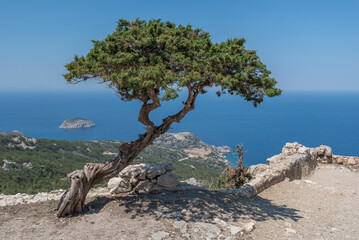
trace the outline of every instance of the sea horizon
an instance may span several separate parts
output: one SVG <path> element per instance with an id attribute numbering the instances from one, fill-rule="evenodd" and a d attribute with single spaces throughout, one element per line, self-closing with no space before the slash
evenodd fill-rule
<path id="1" fill-rule="evenodd" d="M 170 132 L 192 132 L 209 144 L 217 146 L 227 145 L 233 149 L 238 144 L 244 144 L 245 156 L 244 164 L 249 165 L 265 163 L 267 158 L 279 153 L 286 142 L 297 142 L 309 147 L 315 147 L 321 145 L 332 146 L 334 154 L 345 155 L 359 155 L 359 108 L 359 91 L 324 91 L 286 90 L 281 96 L 273 98 L 267 98 L 256 108 L 250 103 L 237 96 L 224 95 L 218 99 L 213 90 L 207 94 L 199 96 L 195 110 L 189 113 L 180 124 L 174 124 Z M 107 90 L 72 91 L 32 90 L 6 91 L 0 90 L 0 131 L 10 131 L 17 130 L 30 137 L 72 141 L 77 140 L 115 140 L 128 141 L 135 140 L 139 134 L 145 132 L 144 127 L 136 120 L 140 106 L 140 102 L 123 102 L 109 88 Z M 63 130 L 58 128 L 63 121 L 73 117 L 83 117 L 95 122 L 96 127 L 88 129 Z M 181 106 L 179 99 L 168 103 L 164 103 L 162 109 L 150 115 L 158 125 L 166 115 L 175 113 Z M 228 154 L 228 160 L 235 164 L 234 154 Z M 181 93 L 180 100 L 185 97 Z"/>

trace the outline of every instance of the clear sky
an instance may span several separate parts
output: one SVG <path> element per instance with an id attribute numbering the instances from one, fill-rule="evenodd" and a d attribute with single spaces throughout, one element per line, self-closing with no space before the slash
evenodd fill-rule
<path id="1" fill-rule="evenodd" d="M 104 38 L 115 29 L 117 20 L 121 18 L 132 20 L 138 17 L 145 20 L 160 18 L 184 25 L 189 24 L 209 32 L 216 43 L 230 38 L 243 37 L 247 40 L 246 47 L 255 50 L 284 90 L 359 90 L 359 1 L 355 0 L 308 0 L 287 1 L 289 0 L 224 1 L 199 0 L 157 1 L 153 0 L 133 1 L 78 1 L 74 0 L 48 1 L 20 1 L 0 0 L 0 90 L 39 90 L 104 89 L 96 84 L 67 85 L 61 74 L 66 72 L 64 65 L 72 60 L 74 54 L 85 55 L 92 45 L 91 40 L 99 40 Z"/>

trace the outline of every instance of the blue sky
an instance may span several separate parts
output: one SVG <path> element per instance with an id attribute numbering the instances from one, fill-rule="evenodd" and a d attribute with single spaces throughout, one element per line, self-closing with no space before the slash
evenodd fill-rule
<path id="1" fill-rule="evenodd" d="M 254 1 L 213 1 L 209 0 L 185 1 L 49 1 L 11 1 L 1 0 L 0 8 L 0 90 L 85 90 L 104 89 L 105 87 L 94 83 L 71 85 L 67 85 L 61 74 L 65 73 L 64 65 L 72 60 L 74 54 L 85 55 L 92 45 L 90 40 L 99 40 L 104 38 L 115 29 L 117 20 L 121 18 L 132 20 L 138 17 L 144 19 L 160 18 L 184 25 L 189 24 L 209 32 L 216 43 L 230 38 L 243 37 L 247 39 L 246 48 L 257 50 L 259 56 L 272 72 L 272 76 L 279 82 L 278 86 L 285 90 L 359 90 L 359 1 L 340 1 L 322 0 L 308 1 L 303 0 L 293 1 L 260 0 Z"/>

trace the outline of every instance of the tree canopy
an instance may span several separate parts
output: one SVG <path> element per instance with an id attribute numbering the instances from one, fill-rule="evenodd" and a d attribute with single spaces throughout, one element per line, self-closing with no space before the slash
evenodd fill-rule
<path id="1" fill-rule="evenodd" d="M 146 104 L 150 101 L 167 101 L 177 98 L 181 88 L 188 88 L 191 92 L 206 93 L 206 87 L 219 86 L 218 96 L 224 93 L 240 95 L 247 101 L 251 101 L 255 106 L 263 100 L 264 96 L 274 97 L 281 94 L 281 90 L 275 87 L 277 82 L 270 76 L 270 72 L 260 60 L 255 51 L 244 49 L 245 38 L 232 39 L 219 43 L 212 43 L 210 34 L 199 29 L 194 29 L 191 25 L 183 26 L 166 21 L 156 20 L 145 21 L 137 19 L 131 22 L 121 18 L 115 31 L 103 40 L 99 41 L 93 41 L 93 47 L 86 56 L 76 56 L 72 62 L 66 65 L 68 72 L 63 76 L 70 84 L 93 79 L 106 83 L 120 95 L 122 100 L 128 101 L 135 99 L 139 100 Z"/>
<path id="2" fill-rule="evenodd" d="M 137 19 L 134 21 L 120 20 L 115 31 L 101 41 L 93 41 L 94 46 L 86 56 L 75 56 L 75 60 L 66 65 L 68 72 L 64 76 L 69 83 L 75 83 L 92 79 L 96 79 L 114 89 L 124 101 L 138 100 L 142 102 L 142 106 L 139 112 L 138 121 L 145 125 L 147 131 L 139 136 L 137 140 L 122 144 L 119 148 L 119 153 L 116 158 L 103 164 L 93 163 L 86 164 L 83 169 L 72 172 L 68 176 L 71 182 L 71 188 L 63 194 L 59 202 L 57 216 L 65 216 L 76 211 L 82 212 L 88 191 L 97 183 L 113 177 L 129 165 L 142 150 L 153 143 L 155 138 L 168 131 L 174 122 L 180 122 L 188 113 L 194 109 L 197 96 L 201 93 L 205 93 L 208 87 L 218 86 L 218 95 L 225 93 L 240 95 L 247 101 L 251 101 L 255 106 L 263 100 L 264 96 L 272 97 L 280 94 L 281 90 L 275 87 L 276 81 L 270 77 L 270 73 L 259 59 L 255 52 L 244 48 L 245 39 L 230 39 L 221 43 L 212 43 L 209 34 L 199 29 L 193 29 L 190 25 L 184 26 L 158 20 L 145 21 Z M 157 127 L 149 118 L 150 112 L 160 107 L 162 102 L 177 98 L 183 88 L 187 89 L 188 96 L 182 109 L 175 114 L 166 117 Z"/>

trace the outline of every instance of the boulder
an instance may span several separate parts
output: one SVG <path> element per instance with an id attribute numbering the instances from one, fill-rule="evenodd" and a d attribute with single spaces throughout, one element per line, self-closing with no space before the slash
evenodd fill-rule
<path id="1" fill-rule="evenodd" d="M 253 231 L 253 230 L 255 227 L 255 223 L 252 221 L 243 225 L 244 232 L 248 233 L 252 231 Z"/>
<path id="2" fill-rule="evenodd" d="M 318 159 L 317 161 L 325 163 L 332 163 L 332 148 L 328 146 L 322 145 L 316 148 Z"/>
<path id="3" fill-rule="evenodd" d="M 176 190 L 176 188 L 179 183 L 177 176 L 169 171 L 174 170 L 173 166 L 169 163 L 157 163 L 153 164 L 147 163 L 142 164 L 127 166 L 123 171 L 119 173 L 118 177 L 113 178 L 108 181 L 108 187 L 111 193 L 115 194 L 120 193 L 125 193 L 129 192 L 134 191 L 141 193 L 157 191 L 164 190 Z"/>
<path id="4" fill-rule="evenodd" d="M 113 178 L 111 178 L 108 183 L 108 187 L 110 190 L 110 192 L 115 194 L 120 193 L 124 193 L 132 191 L 132 186 L 129 180 L 125 178 L 117 177 Z"/>
<path id="5" fill-rule="evenodd" d="M 343 157 L 337 157 L 336 159 L 336 163 L 341 164 L 343 164 Z"/>
<path id="6" fill-rule="evenodd" d="M 157 183 L 159 186 L 167 188 L 168 190 L 172 190 L 172 191 L 176 189 L 176 188 L 179 183 L 178 178 L 174 173 L 170 172 L 167 173 L 158 177 L 157 179 Z"/>
<path id="7" fill-rule="evenodd" d="M 166 174 L 166 170 L 163 166 L 159 165 L 157 165 L 152 167 L 148 170 L 147 177 L 150 179 L 152 179 L 159 176 L 164 174 L 165 172 Z"/>
<path id="8" fill-rule="evenodd" d="M 357 163 L 354 157 L 349 157 L 347 161 L 347 165 L 355 165 Z"/>
<path id="9" fill-rule="evenodd" d="M 141 181 L 136 187 L 134 190 L 139 193 L 148 193 L 154 191 L 154 187 L 155 185 L 148 180 L 144 180 L 146 181 Z"/>

